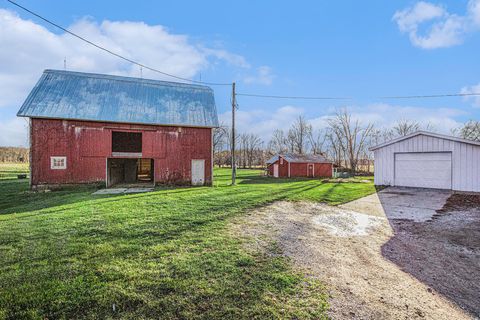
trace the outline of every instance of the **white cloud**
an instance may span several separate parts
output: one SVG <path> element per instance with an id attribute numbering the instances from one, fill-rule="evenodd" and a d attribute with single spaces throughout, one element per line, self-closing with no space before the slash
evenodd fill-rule
<path id="1" fill-rule="evenodd" d="M 0 9 L 0 108 L 4 108 L 3 115 L 15 114 L 40 76 L 44 69 L 63 69 L 64 57 L 67 62 L 67 70 L 135 76 L 140 76 L 140 68 L 89 45 L 65 33 L 55 33 L 30 20 L 23 19 L 12 11 Z M 174 34 L 162 25 L 149 25 L 142 22 L 118 21 L 104 21 L 99 23 L 86 17 L 70 25 L 68 29 L 115 52 L 166 72 L 186 78 L 193 78 L 201 71 L 222 64 L 239 68 L 249 68 L 250 66 L 244 57 L 227 51 L 217 45 L 213 48 L 208 48 L 203 44 L 194 42 L 186 35 Z M 161 75 L 144 69 L 142 77 L 172 80 Z M 9 130 L 4 123 L 14 124 L 19 122 L 13 119 L 3 120 L 0 129 L 0 137 Z M 5 143 L 4 139 L 0 144 Z"/>
<path id="2" fill-rule="evenodd" d="M 41 26 L 31 21 L 20 18 L 16 13 L 6 10 L 0 9 L 0 45 L 2 49 L 0 53 L 0 79 L 4 80 L 0 89 L 0 107 L 10 106 L 18 106 L 26 96 L 43 70 L 47 68 L 63 69 L 63 59 L 67 59 L 67 69 L 81 71 L 139 76 L 140 72 L 139 68 L 95 48 L 67 34 L 56 34 Z M 104 21 L 100 24 L 88 19 L 82 19 L 71 25 L 69 29 L 87 38 L 127 57 L 155 67 L 168 73 L 172 73 L 182 77 L 190 78 L 209 65 L 209 59 L 213 56 L 190 42 L 187 36 L 171 34 L 161 25 L 150 26 L 142 22 L 122 22 Z M 143 69 L 143 76 L 154 78 L 162 78 L 162 76 Z"/>
<path id="3" fill-rule="evenodd" d="M 23 118 L 14 118 L 6 120 L 0 120 L 0 126 L 1 130 L 0 139 L 0 146 L 28 146 L 28 139 L 27 134 L 28 130 L 28 120 Z"/>
<path id="4" fill-rule="evenodd" d="M 253 84 L 270 85 L 272 84 L 274 77 L 273 73 L 271 68 L 267 66 L 259 66 L 256 71 L 257 73 L 254 75 L 248 76 L 244 78 L 244 82 L 247 84 Z"/>
<path id="5" fill-rule="evenodd" d="M 455 119 L 466 115 L 466 113 L 457 109 L 449 108 L 436 108 L 436 109 L 421 107 L 403 106 L 384 104 L 372 104 L 365 106 L 351 106 L 347 108 L 352 115 L 353 119 L 358 120 L 363 123 L 374 123 L 377 128 L 388 128 L 392 126 L 400 119 L 414 120 L 422 124 L 429 124 L 437 131 L 442 133 L 449 134 L 451 129 L 457 128 L 462 124 Z M 269 141 L 272 134 L 275 129 L 282 129 L 286 132 L 299 115 L 305 115 L 304 109 L 293 106 L 283 106 L 271 112 L 257 110 L 251 111 L 244 111 L 240 110 L 237 112 L 236 125 L 239 133 L 245 132 L 258 134 L 265 142 Z M 328 125 L 327 120 L 335 114 L 334 108 L 327 113 L 317 117 L 307 117 L 307 119 L 314 129 L 325 129 Z M 229 126 L 231 123 L 231 113 L 227 112 L 220 115 L 220 120 Z"/>
<path id="6" fill-rule="evenodd" d="M 470 0 L 468 6 L 468 11 L 470 16 L 474 23 L 478 26 L 480 26 L 480 1 L 476 0 Z"/>
<path id="7" fill-rule="evenodd" d="M 465 112 L 457 109 L 444 107 L 438 108 L 431 108 L 393 105 L 381 103 L 378 104 L 372 104 L 362 109 L 353 107 L 351 110 L 354 118 L 356 118 L 366 123 L 371 122 L 375 124 L 378 127 L 388 128 L 394 125 L 398 120 L 403 119 L 415 121 L 421 124 L 425 125 L 429 124 L 437 131 L 442 133 L 449 134 L 451 129 L 457 128 L 462 123 L 455 119 L 466 114 Z"/>
<path id="8" fill-rule="evenodd" d="M 205 54 L 209 56 L 213 56 L 219 59 L 226 61 L 230 64 L 241 68 L 248 68 L 252 67 L 250 65 L 243 56 L 229 52 L 225 50 L 221 49 L 212 49 L 203 47 L 202 50 Z"/>
<path id="9" fill-rule="evenodd" d="M 462 16 L 449 13 L 443 6 L 421 1 L 417 3 L 413 6 L 397 12 L 394 14 L 393 19 L 397 24 L 401 33 L 408 33 L 411 42 L 415 46 L 425 49 L 445 48 L 460 44 L 464 41 L 465 36 L 471 31 L 480 27 L 480 0 L 470 0 L 468 4 L 466 15 Z M 426 30 L 422 35 L 419 30 L 422 25 L 426 25 Z"/>
<path id="10" fill-rule="evenodd" d="M 465 94 L 480 93 L 480 82 L 479 84 L 470 86 L 467 86 L 461 89 L 461 94 Z M 472 105 L 477 108 L 480 108 L 480 96 L 467 96 L 463 98 L 465 99 L 463 100 L 472 102 Z"/>
<path id="11" fill-rule="evenodd" d="M 237 110 L 236 115 L 236 128 L 239 133 L 243 133 L 245 132 L 258 134 L 263 140 L 268 140 L 275 129 L 288 129 L 298 116 L 302 115 L 304 112 L 302 108 L 286 105 L 288 106 L 283 106 L 271 112 L 269 111 L 256 110 L 252 111 Z M 227 125 L 231 126 L 231 112 L 226 112 L 219 115 L 219 120 Z"/>

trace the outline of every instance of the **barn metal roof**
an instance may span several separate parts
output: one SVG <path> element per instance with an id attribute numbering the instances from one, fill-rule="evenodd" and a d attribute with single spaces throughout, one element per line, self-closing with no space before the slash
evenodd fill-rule
<path id="1" fill-rule="evenodd" d="M 394 139 L 380 144 L 370 148 L 368 149 L 371 151 L 399 142 L 419 135 L 423 135 L 453 141 L 469 144 L 474 145 L 479 145 L 480 147 L 480 141 L 478 141 L 468 140 L 457 137 L 434 133 L 425 131 L 416 131 L 414 133 Z"/>
<path id="2" fill-rule="evenodd" d="M 128 77 L 55 70 L 45 70 L 43 74 L 16 115 L 24 117 L 66 119 L 113 122 L 202 127 L 218 127 L 218 121 L 213 91 L 210 87 L 204 86 Z"/>
<path id="3" fill-rule="evenodd" d="M 279 154 L 275 155 L 267 161 L 267 164 L 271 164 L 275 162 L 279 159 L 280 156 L 284 158 L 287 161 L 291 163 L 332 163 L 327 158 L 322 155 L 318 154 L 303 155 L 299 154 L 290 153 L 286 153 L 284 154 Z"/>

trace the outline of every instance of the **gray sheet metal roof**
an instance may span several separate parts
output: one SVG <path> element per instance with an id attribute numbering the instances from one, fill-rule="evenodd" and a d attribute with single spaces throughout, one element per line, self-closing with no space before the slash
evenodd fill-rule
<path id="1" fill-rule="evenodd" d="M 54 70 L 45 70 L 40 79 L 29 95 L 17 114 L 18 116 L 37 118 L 72 119 L 78 120 L 169 125 L 203 127 L 218 127 L 218 121 L 213 92 L 211 88 L 204 86 L 127 77 Z"/>
<path id="2" fill-rule="evenodd" d="M 275 155 L 267 161 L 267 164 L 271 164 L 275 162 L 279 159 L 280 156 L 284 158 L 286 160 L 291 163 L 332 163 L 332 162 L 322 155 L 318 154 L 301 155 L 299 154 L 290 153 L 286 153 L 284 154 L 279 154 Z"/>
<path id="3" fill-rule="evenodd" d="M 434 133 L 425 131 L 417 131 L 413 133 L 405 136 L 404 136 L 388 141 L 382 143 L 373 147 L 369 148 L 370 152 L 378 149 L 404 140 L 409 139 L 416 136 L 421 135 L 438 138 L 453 141 L 480 146 L 480 141 L 478 141 L 468 140 L 457 137 Z"/>

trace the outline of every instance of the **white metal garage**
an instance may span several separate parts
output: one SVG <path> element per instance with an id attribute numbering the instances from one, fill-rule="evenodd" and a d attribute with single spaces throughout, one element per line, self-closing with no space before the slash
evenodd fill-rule
<path id="1" fill-rule="evenodd" d="M 480 142 L 471 141 L 449 136 L 420 131 L 382 144 L 372 148 L 375 159 L 375 185 L 385 185 L 430 188 L 480 192 Z"/>

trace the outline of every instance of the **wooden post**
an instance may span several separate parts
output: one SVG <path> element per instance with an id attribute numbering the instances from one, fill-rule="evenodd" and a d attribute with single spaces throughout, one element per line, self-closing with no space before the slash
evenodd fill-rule
<path id="1" fill-rule="evenodd" d="M 232 175 L 232 185 L 236 185 L 236 171 L 235 144 L 236 135 L 235 130 L 235 121 L 236 101 L 235 86 L 235 82 L 233 82 L 232 85 L 232 130 L 231 153 Z"/>

